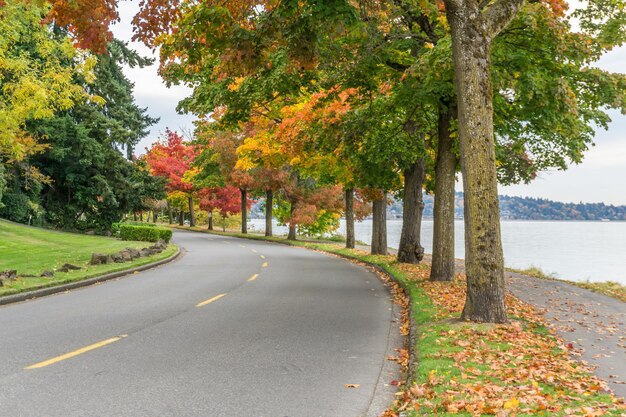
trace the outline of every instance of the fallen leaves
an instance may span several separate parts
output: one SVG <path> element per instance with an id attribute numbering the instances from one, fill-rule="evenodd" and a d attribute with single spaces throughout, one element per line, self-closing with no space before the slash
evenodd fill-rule
<path id="1" fill-rule="evenodd" d="M 344 387 L 347 388 L 359 388 L 360 386 L 360 384 L 359 384 L 347 383 L 349 384 L 344 384 Z"/>
<path id="2" fill-rule="evenodd" d="M 458 318 L 465 300 L 465 282 L 461 275 L 452 283 L 430 282 L 426 280 L 428 270 L 413 269 L 417 275 L 410 280 L 428 295 L 438 310 L 433 320 L 422 326 L 418 350 L 422 350 L 419 360 L 421 369 L 435 368 L 426 373 L 421 371 L 417 383 L 398 393 L 394 408 L 386 413 L 384 417 L 403 415 L 469 414 L 473 416 L 492 415 L 500 417 L 522 415 L 567 416 L 622 416 L 626 411 L 625 403 L 606 393 L 606 383 L 593 376 L 590 369 L 570 356 L 575 350 L 573 343 L 564 344 L 546 326 L 545 320 L 539 311 L 509 294 L 506 300 L 508 311 L 516 319 L 505 325 L 489 325 L 460 322 Z M 411 268 L 401 268 L 407 273 Z"/>

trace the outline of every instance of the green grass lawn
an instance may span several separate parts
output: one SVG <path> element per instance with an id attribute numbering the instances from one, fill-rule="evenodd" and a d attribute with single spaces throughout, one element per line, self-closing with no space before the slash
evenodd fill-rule
<path id="1" fill-rule="evenodd" d="M 30 289 L 47 287 L 88 278 L 106 273 L 128 269 L 168 257 L 175 253 L 178 248 L 174 245 L 169 245 L 167 249 L 159 254 L 125 263 L 117 263 L 92 266 L 88 264 L 93 252 L 111 254 L 128 247 L 139 248 L 150 246 L 150 242 L 139 242 L 123 241 L 113 238 L 60 232 L 26 226 L 0 220 L 0 271 L 14 269 L 18 271 L 18 275 L 27 274 L 38 275 L 34 278 L 20 278 L 10 284 L 0 288 L 0 296 L 16 293 Z M 38 276 L 45 270 L 54 270 L 66 263 L 81 266 L 81 270 L 64 273 L 57 272 L 53 278 L 42 278 Z"/>

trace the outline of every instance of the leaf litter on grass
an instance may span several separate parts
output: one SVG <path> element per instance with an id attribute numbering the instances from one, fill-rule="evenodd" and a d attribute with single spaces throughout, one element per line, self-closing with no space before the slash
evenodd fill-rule
<path id="1" fill-rule="evenodd" d="M 524 416 L 538 415 L 551 416 L 626 416 L 624 401 L 610 394 L 605 382 L 594 376 L 590 368 L 574 358 L 579 355 L 572 346 L 565 345 L 547 326 L 541 312 L 509 294 L 505 297 L 511 323 L 502 325 L 466 323 L 459 320 L 465 299 L 465 277 L 459 274 L 453 282 L 428 282 L 429 270 L 422 265 L 407 265 L 395 264 L 397 268 L 428 296 L 437 309 L 431 320 L 421 326 L 418 345 L 419 363 L 418 381 L 399 392 L 394 406 L 385 413 L 384 417 L 417 415 Z"/>

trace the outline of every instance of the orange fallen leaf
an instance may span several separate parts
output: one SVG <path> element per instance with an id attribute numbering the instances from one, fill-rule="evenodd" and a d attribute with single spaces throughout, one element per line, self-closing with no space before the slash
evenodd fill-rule
<path id="1" fill-rule="evenodd" d="M 359 388 L 360 386 L 360 384 L 344 384 L 344 387 L 347 388 Z"/>

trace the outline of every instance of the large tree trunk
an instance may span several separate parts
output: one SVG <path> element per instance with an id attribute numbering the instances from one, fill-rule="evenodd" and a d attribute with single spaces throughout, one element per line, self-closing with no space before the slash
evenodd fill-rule
<path id="1" fill-rule="evenodd" d="M 194 206 L 193 197 L 191 196 L 188 197 L 188 201 L 190 216 L 190 227 L 194 227 L 195 225 L 195 217 Z"/>
<path id="2" fill-rule="evenodd" d="M 157 215 L 158 217 L 156 210 L 153 210 L 152 215 L 153 223 L 157 223 Z"/>
<path id="3" fill-rule="evenodd" d="M 241 231 L 243 234 L 247 234 L 247 189 L 243 188 L 240 189 L 241 195 L 241 219 L 242 223 L 241 227 Z"/>
<path id="4" fill-rule="evenodd" d="M 355 248 L 355 235 L 354 202 L 354 188 L 345 188 L 345 210 L 346 232 L 346 248 Z"/>
<path id="5" fill-rule="evenodd" d="M 211 208 L 208 213 L 208 230 L 214 230 L 213 219 L 213 211 Z"/>
<path id="6" fill-rule="evenodd" d="M 386 193 L 383 193 L 383 198 L 373 201 L 373 210 L 372 231 L 371 254 L 384 255 L 388 255 L 387 241 L 386 218 L 386 208 L 387 204 L 386 197 Z"/>
<path id="7" fill-rule="evenodd" d="M 453 141 L 450 134 L 450 123 L 452 119 L 452 111 L 448 108 L 440 108 L 438 126 L 438 146 L 435 167 L 435 185 L 434 208 L 433 241 L 432 262 L 430 278 L 433 281 L 452 281 L 454 277 L 455 265 L 454 218 L 455 212 L 455 173 L 457 162 L 457 158 L 453 151 Z"/>
<path id="8" fill-rule="evenodd" d="M 296 239 L 296 224 L 290 221 L 289 226 L 287 239 L 290 240 L 295 241 Z M 291 206 L 290 207 L 290 216 L 292 219 L 295 211 L 296 205 L 294 201 L 290 201 Z"/>
<path id="9" fill-rule="evenodd" d="M 179 212 L 179 226 L 184 226 L 184 212 L 185 211 L 181 210 Z"/>
<path id="10" fill-rule="evenodd" d="M 136 223 L 137 219 L 137 213 L 135 212 L 133 212 L 133 219 Z"/>
<path id="11" fill-rule="evenodd" d="M 399 247 L 398 252 L 398 261 L 406 263 L 417 264 L 423 259 L 424 253 L 424 249 L 421 245 L 421 224 L 424 205 L 422 189 L 425 177 L 425 163 L 423 158 L 420 158 L 408 168 L 404 171 L 404 175 L 403 222 Z"/>
<path id="12" fill-rule="evenodd" d="M 167 208 L 168 214 L 168 220 L 169 224 L 173 224 L 173 215 L 171 206 L 169 201 L 167 199 L 166 201 Z"/>
<path id="13" fill-rule="evenodd" d="M 143 222 L 144 221 L 143 216 L 143 211 L 140 211 L 140 222 Z"/>
<path id="14" fill-rule="evenodd" d="M 490 71 L 492 39 L 515 15 L 524 0 L 496 0 L 492 2 L 479 2 L 475 0 L 445 0 L 447 17 L 451 30 L 453 56 L 456 78 L 455 82 L 458 100 L 459 137 L 464 191 L 464 198 L 467 293 L 462 319 L 480 322 L 506 323 L 505 292 L 503 256 L 501 243 L 499 209 L 496 172 L 493 121 L 492 84 Z"/>
<path id="15" fill-rule="evenodd" d="M 270 237 L 273 235 L 272 229 L 273 209 L 273 190 L 266 190 L 266 194 L 265 217 L 265 236 Z"/>

